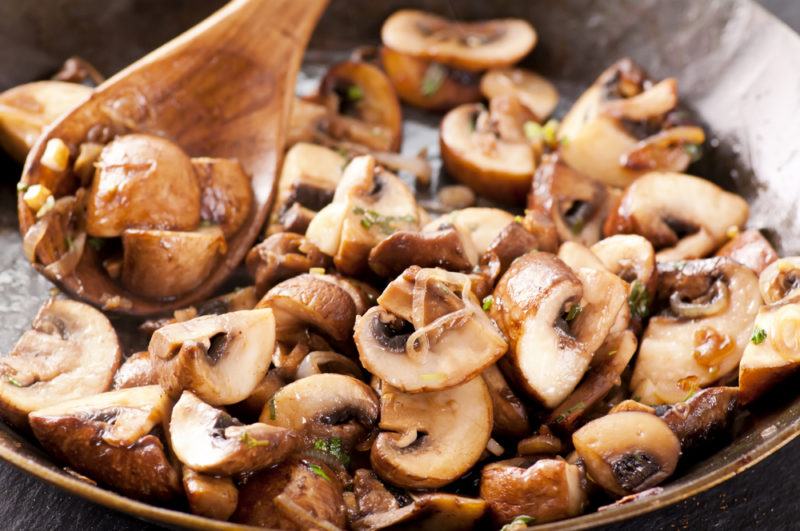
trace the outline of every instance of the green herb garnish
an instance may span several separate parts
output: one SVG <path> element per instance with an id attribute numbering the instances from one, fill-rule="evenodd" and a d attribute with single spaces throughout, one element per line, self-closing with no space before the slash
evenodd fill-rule
<path id="1" fill-rule="evenodd" d="M 557 135 L 560 124 L 559 120 L 551 119 L 546 122 L 542 129 L 543 138 L 546 143 L 551 146 L 556 146 L 558 142 Z"/>
<path id="2" fill-rule="evenodd" d="M 531 141 L 535 141 L 543 139 L 544 135 L 544 131 L 540 124 L 533 121 L 526 121 L 523 125 L 523 131 L 527 139 Z"/>
<path id="3" fill-rule="evenodd" d="M 429 65 L 424 74 L 421 82 L 420 91 L 423 96 L 430 97 L 437 93 L 443 85 L 447 76 L 447 69 L 441 64 L 433 62 Z"/>
<path id="4" fill-rule="evenodd" d="M 523 223 L 524 219 L 523 216 L 518 215 L 514 217 L 513 221 L 517 223 Z"/>
<path id="5" fill-rule="evenodd" d="M 582 401 L 569 408 L 561 414 L 555 418 L 555 423 L 559 424 L 564 422 L 569 416 L 573 414 L 581 411 L 586 408 L 586 404 Z"/>
<path id="6" fill-rule="evenodd" d="M 28 185 L 22 182 L 18 182 L 16 186 L 17 191 L 23 193 L 27 191 L 28 187 Z"/>
<path id="7" fill-rule="evenodd" d="M 318 465 L 313 463 L 309 463 L 305 463 L 312 472 L 318 476 L 328 481 L 331 481 L 331 479 L 323 469 Z"/>
<path id="8" fill-rule="evenodd" d="M 314 448 L 319 451 L 327 453 L 333 456 L 344 465 L 347 466 L 350 462 L 350 457 L 343 447 L 341 438 L 334 437 L 327 439 L 317 439 L 314 443 Z"/>
<path id="9" fill-rule="evenodd" d="M 493 305 L 493 297 L 492 295 L 488 295 L 482 299 L 482 309 L 486 312 L 490 311 Z"/>
<path id="10" fill-rule="evenodd" d="M 631 290 L 628 297 L 628 302 L 631 314 L 635 317 L 642 319 L 646 318 L 649 314 L 650 296 L 642 282 L 637 279 L 632 283 Z"/>
<path id="11" fill-rule="evenodd" d="M 514 531 L 520 527 L 524 526 L 526 527 L 530 524 L 535 523 L 535 518 L 525 515 L 521 515 L 516 517 L 508 524 L 504 525 L 501 529 L 501 531 Z"/>
<path id="12" fill-rule="evenodd" d="M 361 226 L 368 230 L 375 226 L 385 235 L 390 235 L 399 230 L 398 223 L 414 223 L 418 220 L 412 215 L 396 216 L 385 216 L 373 210 L 366 210 L 360 207 L 355 207 L 352 212 L 363 217 L 360 221 Z"/>
<path id="13" fill-rule="evenodd" d="M 255 438 L 248 432 L 243 432 L 240 438 L 240 441 L 250 448 L 261 447 L 268 447 L 272 445 L 271 441 L 261 440 Z"/>
<path id="14" fill-rule="evenodd" d="M 767 333 L 765 329 L 757 326 L 754 330 L 750 340 L 754 344 L 758 345 L 764 342 L 767 336 Z"/>
<path id="15" fill-rule="evenodd" d="M 690 156 L 691 162 L 695 162 L 701 159 L 703 154 L 703 151 L 701 146 L 697 144 L 685 144 L 684 147 L 685 152 Z"/>
<path id="16" fill-rule="evenodd" d="M 567 322 L 571 322 L 579 316 L 582 311 L 582 307 L 578 304 L 573 304 L 568 311 L 565 319 Z"/>
<path id="17" fill-rule="evenodd" d="M 268 401 L 268 405 L 269 415 L 270 420 L 275 420 L 276 418 L 276 406 L 274 398 L 272 398 Z"/>
<path id="18" fill-rule="evenodd" d="M 357 85 L 350 85 L 347 89 L 346 94 L 348 101 L 355 102 L 359 101 L 364 98 L 364 93 L 362 89 Z"/>
<path id="19" fill-rule="evenodd" d="M 11 384 L 17 387 L 24 387 L 24 385 L 12 376 L 7 376 L 7 381 Z"/>

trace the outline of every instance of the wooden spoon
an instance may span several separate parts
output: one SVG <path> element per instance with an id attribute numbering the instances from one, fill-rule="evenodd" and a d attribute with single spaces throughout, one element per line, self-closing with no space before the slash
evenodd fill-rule
<path id="1" fill-rule="evenodd" d="M 132 315 L 150 315 L 188 306 L 211 295 L 240 262 L 256 238 L 268 212 L 282 154 L 297 72 L 310 35 L 328 0 L 234 0 L 200 24 L 131 65 L 98 87 L 90 98 L 49 127 L 38 140 L 27 157 L 21 181 L 25 186 L 43 182 L 58 197 L 74 193 L 80 183 L 70 171 L 59 175 L 40 163 L 47 142 L 55 137 L 65 141 L 74 158 L 80 144 L 95 137 L 109 136 L 108 132 L 140 132 L 164 136 L 176 142 L 191 156 L 237 158 L 252 178 L 254 204 L 245 226 L 228 242 L 228 251 L 223 261 L 201 286 L 178 298 L 154 301 L 129 292 L 108 276 L 95 252 L 88 244 L 74 273 L 61 279 L 43 268 L 64 254 L 64 236 L 49 230 L 38 247 L 35 268 L 66 292 L 102 308 Z M 19 229 L 23 237 L 36 221 L 36 215 L 24 204 L 21 191 L 18 200 Z"/>

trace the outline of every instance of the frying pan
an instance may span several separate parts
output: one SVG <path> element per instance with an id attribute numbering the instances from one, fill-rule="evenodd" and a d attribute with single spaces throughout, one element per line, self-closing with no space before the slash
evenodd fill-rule
<path id="1" fill-rule="evenodd" d="M 334 0 L 323 18 L 311 44 L 301 86 L 332 61 L 346 56 L 351 47 L 376 41 L 383 19 L 398 8 L 414 6 L 461 18 L 521 17 L 532 21 L 539 34 L 539 44 L 526 64 L 555 81 L 563 96 L 562 111 L 610 62 L 630 55 L 655 77 L 678 76 L 682 99 L 711 132 L 704 159 L 689 171 L 708 177 L 746 197 L 751 206 L 750 226 L 764 229 L 782 255 L 800 253 L 800 219 L 796 213 L 800 194 L 800 71 L 800 38 L 750 0 L 572 0 L 414 1 Z M 102 71 L 111 74 L 210 14 L 224 2 L 216 0 L 39 0 L 35 2 L 0 0 L 0 90 L 51 74 L 68 55 L 78 54 L 88 59 Z M 542 529 L 579 529 L 615 522 L 671 504 L 717 485 L 775 452 L 800 433 L 800 397 L 791 391 L 799 384 L 795 378 L 758 402 L 743 420 L 737 437 L 703 460 L 687 463 L 659 494 L 570 520 L 546 525 Z M 16 223 L 14 183 L 21 169 L 6 158 L 0 159 L 0 247 L 0 351 L 8 351 L 48 295 L 49 285 L 30 268 L 22 254 Z M 42 479 L 89 500 L 151 521 L 172 526 L 226 529 L 234 526 L 138 502 L 91 485 L 67 473 L 24 436 L 0 424 L 0 457 Z M 405 150 L 413 154 L 422 146 L 436 147 L 436 117 L 409 109 Z"/>

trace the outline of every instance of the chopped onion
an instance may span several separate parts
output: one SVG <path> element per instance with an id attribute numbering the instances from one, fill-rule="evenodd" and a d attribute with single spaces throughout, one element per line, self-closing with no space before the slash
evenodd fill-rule
<path id="1" fill-rule="evenodd" d="M 66 253 L 61 256 L 58 260 L 46 266 L 44 270 L 47 275 L 60 280 L 71 275 L 75 270 L 83 254 L 86 238 L 86 233 L 81 231 L 73 240 Z"/>

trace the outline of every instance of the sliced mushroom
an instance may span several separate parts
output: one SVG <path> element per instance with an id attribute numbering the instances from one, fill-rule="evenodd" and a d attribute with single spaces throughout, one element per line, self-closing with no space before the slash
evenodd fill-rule
<path id="1" fill-rule="evenodd" d="M 184 466 L 183 471 L 183 486 L 191 512 L 200 516 L 220 520 L 227 520 L 235 511 L 238 501 L 238 490 L 230 477 L 216 477 L 200 474 Z"/>
<path id="2" fill-rule="evenodd" d="M 567 165 L 560 156 L 551 154 L 543 156 L 541 164 L 536 170 L 528 199 L 528 208 L 542 213 L 554 222 L 559 238 L 563 241 L 575 241 L 588 245 L 594 244 L 601 238 L 603 225 L 611 207 L 612 198 L 606 186 L 590 178 Z"/>
<path id="3" fill-rule="evenodd" d="M 185 294 L 201 284 L 212 272 L 227 249 L 223 231 L 219 227 L 213 226 L 189 232 L 182 232 L 162 230 L 128 229 L 122 233 L 123 259 L 121 274 L 122 283 L 130 291 L 146 297 L 155 298 L 166 298 Z"/>
<path id="4" fill-rule="evenodd" d="M 299 365 L 296 372 L 296 378 L 299 379 L 319 374 L 330 373 L 349 375 L 359 379 L 363 378 L 363 373 L 359 367 L 354 361 L 347 357 L 337 353 L 329 351 L 314 351 L 307 354 Z"/>
<path id="5" fill-rule="evenodd" d="M 596 255 L 587 247 L 579 243 L 570 241 L 566 241 L 560 247 L 557 254 L 558 258 L 575 271 L 583 268 L 587 268 L 602 271 L 607 271 L 604 265 Z"/>
<path id="6" fill-rule="evenodd" d="M 453 225 L 434 231 L 398 231 L 382 241 L 371 250 L 369 257 L 369 265 L 373 272 L 382 277 L 395 277 L 412 265 L 423 267 L 439 267 L 451 271 L 470 271 L 479 261 L 470 236 Z"/>
<path id="7" fill-rule="evenodd" d="M 268 402 L 277 391 L 287 383 L 279 372 L 271 369 L 264 378 L 259 382 L 255 388 L 247 398 L 241 402 L 231 407 L 231 411 L 235 411 L 241 418 L 258 419 Z"/>
<path id="8" fill-rule="evenodd" d="M 800 335 L 797 330 L 800 325 L 800 299 L 793 297 L 762 307 L 756 316 L 749 342 L 745 345 L 739 368 L 739 391 L 741 401 L 747 404 L 763 394 L 777 383 L 793 373 L 800 367 Z"/>
<path id="9" fill-rule="evenodd" d="M 796 295 L 800 294 L 800 257 L 784 257 L 774 262 L 766 268 L 759 276 L 759 287 L 762 298 L 766 304 L 771 304 L 795 298 Z"/>
<path id="10" fill-rule="evenodd" d="M 648 239 L 658 251 L 657 260 L 662 261 L 702 258 L 709 255 L 726 241 L 728 231 L 732 228 L 741 228 L 747 220 L 749 210 L 746 201 L 739 196 L 725 191 L 709 181 L 693 176 L 676 173 L 661 173 L 653 172 L 639 178 L 626 190 L 618 207 L 608 218 L 605 225 L 605 234 L 638 234 Z M 713 216 L 708 215 L 713 210 Z"/>
<path id="11" fill-rule="evenodd" d="M 334 281 L 324 280 L 327 275 L 315 274 L 304 274 L 284 281 L 270 289 L 257 305 L 258 308 L 271 308 L 275 315 L 278 340 L 286 340 L 304 329 L 312 328 L 321 332 L 335 341 L 343 342 L 350 337 L 356 317 L 356 305 L 349 293 Z"/>
<path id="12" fill-rule="evenodd" d="M 716 256 L 726 256 L 752 269 L 755 273 L 760 275 L 767 267 L 779 258 L 778 254 L 770 243 L 759 230 L 752 229 L 738 232 L 730 241 L 717 251 Z"/>
<path id="13" fill-rule="evenodd" d="M 232 291 L 212 298 L 198 305 L 197 312 L 200 315 L 218 315 L 237 311 L 254 309 L 259 299 L 254 286 L 237 287 Z"/>
<path id="14" fill-rule="evenodd" d="M 189 321 L 168 325 L 156 331 L 151 338 L 148 349 L 154 361 L 161 385 L 171 396 L 178 397 L 184 389 L 190 390 L 210 405 L 223 405 L 236 403 L 247 398 L 267 373 L 275 342 L 275 319 L 270 309 L 255 309 L 224 314 L 198 317 Z"/>
<path id="15" fill-rule="evenodd" d="M 104 147 L 97 164 L 97 169 L 87 201 L 86 226 L 89 235 L 97 237 L 118 237 L 124 230 L 133 228 L 175 230 L 193 230 L 199 225 L 201 210 L 201 189 L 191 161 L 184 151 L 171 141 L 156 136 L 141 134 L 132 134 L 118 137 Z"/>
<path id="16" fill-rule="evenodd" d="M 76 301 L 53 299 L 44 304 L 32 322 L 31 329 L 22 335 L 10 353 L 0 359 L 0 414 L 18 427 L 26 426 L 28 412 L 56 405 L 65 401 L 89 396 L 106 391 L 111 387 L 113 376 L 120 364 L 122 355 L 116 332 L 109 321 L 102 313 L 90 306 Z"/>
<path id="17" fill-rule="evenodd" d="M 318 98 L 331 113 L 329 130 L 333 137 L 358 143 L 378 151 L 399 151 L 402 135 L 402 113 L 398 99 L 390 81 L 379 68 L 368 63 L 345 61 L 332 66 L 321 81 Z"/>
<path id="18" fill-rule="evenodd" d="M 579 457 L 583 459 L 588 473 L 594 481 L 609 492 L 621 496 L 643 491 L 659 484 L 673 473 L 682 451 L 679 440 L 666 423 L 654 415 L 640 412 L 622 412 L 604 416 L 590 422 L 573 434 L 572 439 Z"/>
<path id="19" fill-rule="evenodd" d="M 419 228 L 419 210 L 413 193 L 398 177 L 377 167 L 374 157 L 363 156 L 354 158 L 347 167 L 334 196 L 333 202 L 322 210 L 312 221 L 306 234 L 307 239 L 326 254 L 332 256 L 337 269 L 343 274 L 355 276 L 366 271 L 369 252 L 376 245 L 395 232 L 401 230 L 414 230 Z"/>
<path id="20" fill-rule="evenodd" d="M 417 529 L 423 531 L 455 531 L 475 528 L 485 513 L 486 507 L 486 502 L 480 499 L 469 498 L 443 493 L 432 493 L 418 495 L 409 505 L 381 512 L 376 512 L 351 523 L 353 529 L 361 531 L 371 531 L 375 530 L 402 527 Z"/>
<path id="21" fill-rule="evenodd" d="M 390 284 L 378 300 L 379 306 L 371 309 L 357 320 L 354 337 L 362 365 L 371 373 L 405 392 L 415 393 L 449 388 L 473 378 L 503 355 L 507 347 L 505 340 L 482 309 L 480 303 L 470 289 L 471 281 L 467 275 L 452 273 L 439 269 L 421 269 L 413 266 Z"/>
<path id="22" fill-rule="evenodd" d="M 324 463 L 305 460 L 288 462 L 273 468 L 262 471 L 250 478 L 240 489 L 238 506 L 231 520 L 243 524 L 273 529 L 317 529 L 328 531 L 345 528 L 346 516 L 343 494 L 343 486 L 335 473 Z"/>
<path id="23" fill-rule="evenodd" d="M 298 441 L 292 430 L 260 423 L 245 425 L 222 410 L 208 405 L 188 391 L 184 391 L 173 409 L 169 427 L 170 444 L 177 457 L 183 464 L 200 473 L 227 476 L 264 469 L 281 462 L 296 449 Z"/>
<path id="24" fill-rule="evenodd" d="M 261 415 L 260 421 L 270 425 L 290 429 L 311 439 L 338 437 L 347 449 L 351 449 L 364 440 L 371 432 L 378 420 L 379 408 L 377 398 L 371 388 L 353 377 L 340 374 L 318 374 L 297 380 L 279 390 L 266 405 Z"/>
<path id="25" fill-rule="evenodd" d="M 714 387 L 699 391 L 686 401 L 663 408 L 657 408 L 656 413 L 669 427 L 679 439 L 684 455 L 691 452 L 696 452 L 711 444 L 718 442 L 730 432 L 738 404 L 738 389 L 734 387 Z"/>
<path id="26" fill-rule="evenodd" d="M 587 504 L 587 495 L 584 474 L 579 467 L 559 459 L 543 459 L 515 458 L 486 465 L 481 472 L 480 491 L 481 498 L 487 502 L 490 515 L 495 526 L 502 526 L 509 523 L 520 515 L 526 515 L 538 524 L 580 515 Z"/>
<path id="27" fill-rule="evenodd" d="M 483 76 L 480 84 L 481 92 L 486 99 L 490 100 L 496 96 L 513 95 L 536 116 L 538 122 L 542 122 L 552 114 L 556 107 L 559 99 L 558 90 L 548 81 L 534 72 L 521 68 L 501 68 L 487 71 Z"/>
<path id="28" fill-rule="evenodd" d="M 44 128 L 60 116 L 88 98 L 92 92 L 91 88 L 78 84 L 59 81 L 39 81 L 14 87 L 0 94 L 0 146 L 19 162 L 24 163 L 27 154 Z"/>
<path id="29" fill-rule="evenodd" d="M 659 283 L 656 305 L 669 305 L 662 313 L 651 317 L 642 339 L 631 383 L 632 392 L 647 404 L 667 404 L 683 401 L 687 394 L 687 384 L 691 383 L 695 389 L 708 386 L 734 371 L 738 365 L 753 329 L 753 323 L 761 304 L 756 276 L 750 269 L 724 257 L 658 265 Z"/>
<path id="30" fill-rule="evenodd" d="M 329 111 L 325 106 L 305 98 L 295 97 L 293 101 L 290 119 L 285 145 L 289 148 L 300 143 L 311 143 L 315 141 L 320 131 L 326 130 L 329 123 Z"/>
<path id="31" fill-rule="evenodd" d="M 496 365 L 492 365 L 483 371 L 482 376 L 491 395 L 493 415 L 493 435 L 503 437 L 523 437 L 531 432 L 531 428 L 525 407 L 509 386 L 500 370 Z"/>
<path id="32" fill-rule="evenodd" d="M 374 441 L 371 452 L 371 462 L 374 470 L 379 476 L 395 485 L 412 488 L 436 488 L 448 484 L 462 475 L 478 461 L 489 440 L 492 427 L 492 406 L 491 397 L 482 378 L 475 378 L 465 383 L 449 389 L 427 393 L 407 394 L 392 388 L 384 383 L 381 396 L 380 425 L 381 432 Z"/>
<path id="33" fill-rule="evenodd" d="M 146 501 L 165 502 L 177 497 L 180 491 L 180 480 L 158 435 L 169 417 L 171 401 L 159 386 L 148 386 L 108 392 L 68 401 L 32 412 L 29 417 L 31 428 L 39 441 L 50 453 L 76 470 L 128 496 Z"/>
<path id="34" fill-rule="evenodd" d="M 120 389 L 152 385 L 158 385 L 158 375 L 155 370 L 155 366 L 149 352 L 145 350 L 133 354 L 125 360 L 116 372 L 113 381 L 113 389 Z"/>
<path id="35" fill-rule="evenodd" d="M 329 264 L 328 257 L 318 250 L 316 246 L 299 234 L 286 232 L 275 234 L 253 247 L 249 252 L 246 258 L 247 268 L 255 283 L 257 296 L 261 297 L 272 287 L 282 281 L 308 271 L 313 268 L 326 268 Z"/>
<path id="36" fill-rule="evenodd" d="M 253 201 L 253 192 L 250 177 L 246 174 L 239 161 L 235 159 L 203 158 L 193 158 L 191 161 L 198 179 L 201 190 L 201 219 L 219 226 L 223 231 L 226 238 L 231 238 L 243 225 L 251 212 Z"/>
<path id="37" fill-rule="evenodd" d="M 518 258 L 500 280 L 495 289 L 490 314 L 509 339 L 511 347 L 510 360 L 525 390 L 550 409 L 556 407 L 574 390 L 588 368 L 593 355 L 605 340 L 626 300 L 626 288 L 621 280 L 607 272 L 588 269 L 571 270 L 560 260 L 551 254 L 534 251 Z"/>
<path id="38" fill-rule="evenodd" d="M 655 83 L 647 78 L 646 74 L 629 59 L 623 59 L 606 70 L 586 92 L 578 99 L 564 119 L 558 133 L 562 153 L 566 162 L 578 171 L 609 185 L 625 187 L 646 171 L 684 171 L 692 161 L 692 149 L 697 150 L 705 137 L 701 128 L 682 124 L 674 124 L 670 114 L 678 103 L 676 80 L 671 78 Z"/>
<path id="39" fill-rule="evenodd" d="M 355 500 L 355 506 L 351 516 L 351 522 L 373 514 L 389 512 L 409 504 L 411 498 L 401 493 L 395 494 L 389 491 L 372 470 L 363 468 L 356 470 L 353 476 L 353 492 Z"/>
<path id="40" fill-rule="evenodd" d="M 449 174 L 475 191 L 478 195 L 509 203 L 522 204 L 530 187 L 531 179 L 536 168 L 536 152 L 522 132 L 522 124 L 519 118 L 521 110 L 527 112 L 516 100 L 512 109 L 502 109 L 497 100 L 492 100 L 491 113 L 480 105 L 464 104 L 450 111 L 442 121 L 440 129 L 440 147 L 444 166 Z M 505 118 L 512 117 L 511 127 L 501 128 Z"/>
<path id="41" fill-rule="evenodd" d="M 515 259 L 533 250 L 548 250 L 549 242 L 543 241 L 538 237 L 525 228 L 524 222 L 515 221 L 504 228 L 491 243 L 481 258 L 482 265 L 496 258 L 499 264 L 498 277 L 504 273 Z"/>
<path id="42" fill-rule="evenodd" d="M 536 43 L 537 37 L 533 27 L 526 21 L 519 19 L 501 19 L 473 22 L 449 20 L 434 14 L 410 9 L 395 11 L 385 22 L 381 31 L 381 38 L 385 46 L 402 53 L 471 71 L 478 71 L 515 64 L 532 50 Z"/>
<path id="43" fill-rule="evenodd" d="M 424 232 L 433 232 L 451 226 L 456 227 L 459 231 L 468 233 L 471 237 L 473 244 L 478 255 L 484 254 L 498 237 L 505 227 L 512 223 L 515 219 L 513 215 L 502 209 L 482 207 L 471 207 L 453 211 L 438 218 L 425 225 L 423 229 Z"/>

